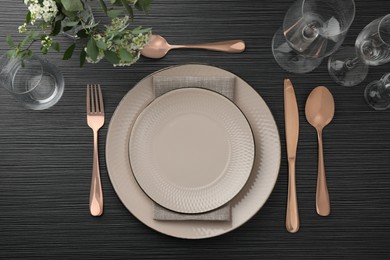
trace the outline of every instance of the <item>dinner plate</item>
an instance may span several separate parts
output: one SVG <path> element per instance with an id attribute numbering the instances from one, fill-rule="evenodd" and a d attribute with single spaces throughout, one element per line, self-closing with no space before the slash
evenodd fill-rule
<path id="1" fill-rule="evenodd" d="M 180 238 L 195 239 L 207 238 L 221 235 L 237 228 L 253 217 L 261 208 L 265 204 L 273 189 L 279 173 L 281 154 L 280 138 L 277 127 L 271 112 L 264 101 L 253 88 L 243 80 L 231 73 L 222 69 L 205 65 L 196 65 L 192 64 L 168 68 L 148 76 L 142 80 L 127 93 L 116 109 L 111 119 L 107 135 L 106 146 L 106 160 L 109 177 L 118 196 L 124 205 L 136 218 L 149 227 L 164 234 Z M 234 96 L 234 102 L 246 117 L 252 129 L 255 145 L 255 158 L 251 174 L 245 185 L 237 195 L 230 201 L 232 220 L 228 222 L 200 221 L 159 221 L 153 219 L 155 202 L 146 195 L 137 183 L 130 165 L 128 145 L 131 131 L 138 116 L 154 99 L 152 76 L 163 76 L 225 77 L 236 77 L 236 84 Z"/>
<path id="2" fill-rule="evenodd" d="M 130 162 L 134 175 L 140 186 L 149 197 L 157 203 L 166 208 L 180 213 L 201 213 L 215 209 L 227 203 L 238 193 L 245 184 L 250 174 L 253 165 L 254 155 L 254 143 L 251 129 L 245 117 L 233 102 L 220 94 L 212 91 L 199 88 L 183 88 L 171 91 L 155 99 L 138 117 L 131 132 L 129 146 Z"/>

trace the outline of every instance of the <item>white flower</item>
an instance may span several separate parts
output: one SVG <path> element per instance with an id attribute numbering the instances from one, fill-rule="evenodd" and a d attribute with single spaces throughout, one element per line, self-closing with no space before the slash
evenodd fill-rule
<path id="1" fill-rule="evenodd" d="M 50 46 L 51 48 L 52 42 L 53 44 L 53 39 L 49 36 L 45 36 L 45 37 L 41 39 L 41 43 L 42 47 L 48 49 Z"/>
<path id="2" fill-rule="evenodd" d="M 46 0 L 43 1 L 43 6 L 50 7 L 52 6 L 52 1 Z"/>
<path id="3" fill-rule="evenodd" d="M 22 25 L 18 27 L 19 33 L 23 33 L 27 31 L 27 24 L 25 23 L 23 24 Z"/>
<path id="4" fill-rule="evenodd" d="M 30 11 L 31 15 L 31 22 L 32 26 L 34 24 L 36 20 L 42 19 L 47 23 L 53 20 L 58 13 L 58 9 L 55 1 L 53 0 L 45 0 L 41 3 L 38 2 L 38 0 L 24 0 L 25 4 L 28 5 L 28 10 Z"/>

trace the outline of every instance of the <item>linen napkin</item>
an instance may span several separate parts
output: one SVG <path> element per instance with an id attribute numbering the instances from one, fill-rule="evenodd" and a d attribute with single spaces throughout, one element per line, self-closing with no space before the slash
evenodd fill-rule
<path id="1" fill-rule="evenodd" d="M 234 77 L 201 77 L 179 76 L 172 77 L 154 76 L 153 79 L 153 85 L 156 98 L 170 91 L 181 88 L 201 88 L 210 90 L 219 93 L 223 95 L 232 101 L 234 97 L 235 79 Z M 177 221 L 199 220 L 206 221 L 231 221 L 231 208 L 229 203 L 219 208 L 208 212 L 196 214 L 187 214 L 175 212 L 165 208 L 155 203 L 154 210 L 154 220 Z"/>

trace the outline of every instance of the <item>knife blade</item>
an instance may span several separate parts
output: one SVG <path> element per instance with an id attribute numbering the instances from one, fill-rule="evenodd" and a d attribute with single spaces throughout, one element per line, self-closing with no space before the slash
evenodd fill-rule
<path id="1" fill-rule="evenodd" d="M 293 233 L 297 232 L 299 229 L 299 218 L 296 188 L 295 166 L 296 158 L 296 154 L 299 136 L 299 116 L 297 103 L 294 89 L 292 84 L 289 79 L 284 79 L 284 101 L 285 123 L 285 128 L 286 142 L 288 162 L 289 167 L 288 188 L 287 208 L 286 217 L 286 228 L 288 232 Z"/>

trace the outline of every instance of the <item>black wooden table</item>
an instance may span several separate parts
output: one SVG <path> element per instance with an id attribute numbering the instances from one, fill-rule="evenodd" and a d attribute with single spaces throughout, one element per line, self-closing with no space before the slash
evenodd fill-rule
<path id="1" fill-rule="evenodd" d="M 39 112 L 22 109 L 4 89 L 0 89 L 0 258 L 65 259 L 284 259 L 390 259 L 390 112 L 373 112 L 364 102 L 363 91 L 366 84 L 390 71 L 390 64 L 371 68 L 369 76 L 360 86 L 347 88 L 336 85 L 328 76 L 325 62 L 313 72 L 306 75 L 291 75 L 279 68 L 273 58 L 270 45 L 273 34 L 282 23 L 284 15 L 292 0 L 182 0 L 156 0 L 149 16 L 138 16 L 135 23 L 153 27 L 155 33 L 163 35 L 172 43 L 203 42 L 237 38 L 246 40 L 247 50 L 244 54 L 233 55 L 193 50 L 178 50 L 157 61 L 142 59 L 134 66 L 126 68 L 114 68 L 106 62 L 95 65 L 87 64 L 82 70 L 78 66 L 78 60 L 62 61 L 60 55 L 54 53 L 47 56 L 49 60 L 58 65 L 64 74 L 66 82 L 65 92 L 60 102 L 51 109 Z M 130 214 L 120 202 L 110 183 L 104 161 L 104 144 L 109 120 L 122 97 L 143 77 L 161 68 L 185 63 L 205 63 L 217 66 L 235 73 L 247 81 L 259 92 L 271 108 L 280 130 L 282 146 L 282 161 L 279 179 L 269 200 L 257 215 L 242 227 L 228 234 L 211 239 L 194 241 L 177 239 L 160 234 L 142 224 Z M 325 154 L 328 182 L 332 205 L 332 215 L 323 219 L 315 213 L 315 192 L 317 169 L 317 147 L 315 131 L 305 120 L 304 105 L 308 94 L 316 85 L 324 85 L 330 88 L 335 97 L 336 111 L 334 121 L 324 131 Z M 283 77 L 290 77 L 295 85 L 301 121 L 301 131 L 297 163 L 297 184 L 302 229 L 296 234 L 287 233 L 284 226 L 287 186 L 287 167 L 285 149 L 283 108 Z M 107 123 L 100 133 L 101 171 L 105 202 L 105 215 L 97 219 L 90 216 L 88 208 L 92 155 L 92 133 L 86 124 L 85 111 L 85 84 L 95 81 L 103 86 Z M 390 11 L 390 1 L 356 0 L 357 12 L 345 43 L 351 46 L 362 28 L 372 20 Z M 22 1 L 2 0 L 0 10 L 1 54 L 7 49 L 5 34 L 10 31 L 18 39 L 17 27 L 24 21 L 25 7 Z M 70 39 L 61 37 L 61 43 L 70 44 Z"/>

